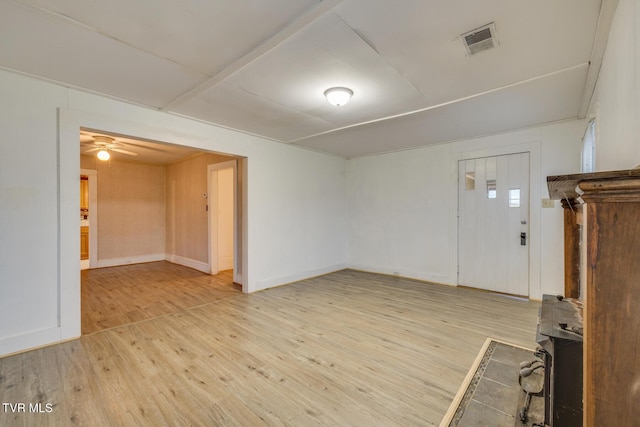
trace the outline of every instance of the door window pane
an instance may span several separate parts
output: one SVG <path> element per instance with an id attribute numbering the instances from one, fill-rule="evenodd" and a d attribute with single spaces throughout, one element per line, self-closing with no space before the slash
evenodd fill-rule
<path id="1" fill-rule="evenodd" d="M 475 188 L 475 172 L 466 172 L 465 175 L 465 189 L 468 190 L 474 190 Z"/>
<path id="2" fill-rule="evenodd" d="M 513 207 L 518 208 L 520 207 L 520 190 L 521 189 L 518 188 L 514 189 L 509 189 L 509 207 Z"/>
<path id="3" fill-rule="evenodd" d="M 497 196 L 496 184 L 496 180 L 488 180 L 486 181 L 487 187 L 487 198 L 490 199 L 495 199 Z"/>

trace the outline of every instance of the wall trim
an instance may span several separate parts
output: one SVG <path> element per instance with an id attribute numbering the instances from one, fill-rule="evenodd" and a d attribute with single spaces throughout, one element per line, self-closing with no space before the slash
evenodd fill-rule
<path id="1" fill-rule="evenodd" d="M 33 349 L 37 347 L 41 347 L 57 343 L 61 340 L 61 328 L 58 326 L 41 330 L 27 332 L 0 340 L 0 357 L 6 357 L 12 354 L 18 353 Z M 78 338 L 78 336 L 72 338 Z"/>
<path id="2" fill-rule="evenodd" d="M 98 260 L 98 268 L 121 266 L 133 264 L 146 263 L 150 262 L 165 261 L 195 269 L 208 274 L 211 272 L 209 265 L 206 263 L 172 254 L 158 253 L 160 254 L 153 254 L 130 257 L 116 258 L 102 260 Z M 232 265 L 227 269 L 230 269 L 234 266 Z"/>
<path id="3" fill-rule="evenodd" d="M 307 279 L 343 270 L 347 268 L 346 264 L 340 263 L 324 267 L 277 278 L 262 280 L 257 282 L 257 289 L 252 290 L 251 292 L 268 289 L 268 288 L 280 286 Z"/>
<path id="4" fill-rule="evenodd" d="M 164 252 L 160 254 L 153 254 L 137 256 L 117 258 L 105 259 L 97 261 L 97 267 L 101 268 L 119 266 L 123 266 L 125 265 L 160 261 L 166 260 Z"/>
<path id="5" fill-rule="evenodd" d="M 164 260 L 180 265 L 185 266 L 209 274 L 211 273 L 211 269 L 208 263 L 203 262 L 187 258 L 172 254 L 165 254 L 163 260 Z"/>
<path id="6" fill-rule="evenodd" d="M 420 272 L 395 268 L 383 268 L 376 266 L 361 264 L 355 264 L 349 263 L 346 268 L 369 273 L 381 274 L 401 278 L 412 279 L 437 284 L 456 287 L 458 284 L 450 282 L 448 274 L 432 274 L 425 272 Z"/>

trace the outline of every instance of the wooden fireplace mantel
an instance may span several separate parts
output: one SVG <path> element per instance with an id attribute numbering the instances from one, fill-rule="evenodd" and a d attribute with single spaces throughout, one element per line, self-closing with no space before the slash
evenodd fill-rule
<path id="1" fill-rule="evenodd" d="M 618 181 L 635 181 L 640 179 L 640 168 L 635 169 L 578 174 L 551 176 L 547 176 L 547 183 L 550 199 L 559 200 L 576 201 L 581 195 L 578 189 L 581 186 L 578 184 L 586 185 L 593 184 L 601 180 L 600 186 L 607 182 L 612 184 Z"/>
<path id="2" fill-rule="evenodd" d="M 620 201 L 638 196 L 638 191 L 633 191 L 633 186 L 640 184 L 640 168 L 635 169 L 578 174 L 551 176 L 547 177 L 548 192 L 551 199 L 560 200 L 564 211 L 564 263 L 565 269 L 564 296 L 570 298 L 578 298 L 580 286 L 580 226 L 582 222 L 582 207 L 584 200 L 582 196 L 586 193 L 588 199 L 605 198 L 609 201 L 613 201 L 617 197 L 622 199 Z"/>
<path id="3" fill-rule="evenodd" d="M 557 176 L 549 176 L 547 180 L 550 198 L 563 200 L 565 219 L 565 293 L 584 300 L 584 425 L 589 427 L 604 426 L 632 426 L 640 424 L 640 169 Z M 586 274 L 586 282 L 583 287 L 585 295 L 579 295 L 581 268 Z M 580 263 L 580 240 L 585 251 L 584 264 Z M 579 215 L 583 228 L 581 234 L 578 222 Z"/>

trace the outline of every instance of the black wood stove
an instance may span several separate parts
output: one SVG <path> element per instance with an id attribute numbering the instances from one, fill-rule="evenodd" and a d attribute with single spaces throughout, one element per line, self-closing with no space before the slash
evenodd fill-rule
<path id="1" fill-rule="evenodd" d="M 556 427 L 581 427 L 583 420 L 583 368 L 582 305 L 580 301 L 571 299 L 565 299 L 560 296 L 544 295 L 540 312 L 536 340 L 542 348 L 541 355 L 545 365 L 545 383 L 544 387 L 545 409 L 545 425 Z"/>

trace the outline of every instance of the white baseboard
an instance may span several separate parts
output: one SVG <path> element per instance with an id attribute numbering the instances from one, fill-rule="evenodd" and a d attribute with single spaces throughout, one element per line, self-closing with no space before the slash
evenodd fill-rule
<path id="1" fill-rule="evenodd" d="M 163 253 L 161 254 L 153 254 L 147 255 L 117 258 L 98 260 L 96 267 L 100 268 L 118 266 L 133 264 L 150 262 L 161 261 L 165 260 L 165 254 Z"/>
<path id="2" fill-rule="evenodd" d="M 171 254 L 166 254 L 164 259 L 170 262 L 188 267 L 208 274 L 211 273 L 211 269 L 208 263 L 204 263 L 200 261 L 195 260 Z"/>
<path id="3" fill-rule="evenodd" d="M 57 326 L 41 330 L 28 332 L 18 335 L 1 339 L 0 340 L 0 358 L 15 353 L 22 352 L 27 350 L 60 342 L 61 338 L 61 328 Z"/>
<path id="4" fill-rule="evenodd" d="M 370 265 L 354 264 L 347 264 L 347 268 L 360 271 L 375 273 L 412 279 L 451 286 L 457 286 L 457 284 L 451 282 L 449 275 L 443 274 L 431 274 L 422 272 L 418 272 L 400 269 L 388 268 L 382 268 Z"/>
<path id="5" fill-rule="evenodd" d="M 258 281 L 256 284 L 256 288 L 248 291 L 252 292 L 286 284 L 334 272 L 342 270 L 346 268 L 346 264 L 337 264 L 334 265 L 298 273 L 291 275 L 270 279 Z"/>
<path id="6" fill-rule="evenodd" d="M 209 264 L 176 255 L 163 253 L 121 258 L 117 258 L 101 260 L 97 260 L 97 268 L 111 267 L 150 262 L 161 261 L 165 260 L 170 262 L 192 268 L 205 273 L 209 273 L 211 272 Z"/>

